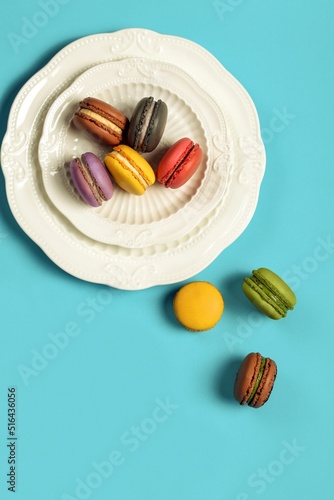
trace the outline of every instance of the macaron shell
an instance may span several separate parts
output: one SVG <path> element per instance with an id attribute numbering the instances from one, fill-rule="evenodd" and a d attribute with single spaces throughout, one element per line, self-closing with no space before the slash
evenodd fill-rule
<path id="1" fill-rule="evenodd" d="M 290 309 L 293 309 L 296 304 L 296 297 L 293 291 L 277 274 L 270 270 L 266 268 L 261 268 L 253 271 L 253 275 L 265 284 L 269 288 L 273 291 L 274 294 L 278 296 L 281 301 Z"/>
<path id="2" fill-rule="evenodd" d="M 95 154 L 87 152 L 82 155 L 81 158 L 76 158 L 71 161 L 70 166 L 70 172 L 72 180 L 77 190 L 84 201 L 92 207 L 99 207 L 101 204 L 93 193 L 93 183 L 103 194 L 105 199 L 109 200 L 113 195 L 114 188 L 110 177 L 101 161 Z M 84 162 L 88 167 L 92 177 L 84 175 L 80 167 Z"/>
<path id="3" fill-rule="evenodd" d="M 270 299 L 262 290 L 262 289 L 255 284 L 250 278 L 246 278 L 242 285 L 242 289 L 247 297 L 258 310 L 267 316 L 274 320 L 278 320 L 286 316 L 285 310 L 279 308 L 278 304 Z"/>
<path id="4" fill-rule="evenodd" d="M 97 207 L 101 205 L 99 203 L 93 194 L 89 184 L 83 175 L 77 163 L 76 159 L 73 159 L 70 164 L 70 172 L 72 180 L 76 189 L 83 200 L 89 205 L 93 207 Z"/>
<path id="5" fill-rule="evenodd" d="M 72 121 L 76 127 L 87 135 L 91 136 L 98 142 L 104 144 L 113 146 L 118 144 L 122 141 L 123 135 L 128 123 L 127 117 L 123 113 L 113 106 L 101 100 L 92 97 L 88 97 L 79 103 L 79 108 L 74 115 Z M 120 128 L 122 132 L 119 133 L 91 117 L 80 113 L 83 108 L 93 112 L 110 121 Z"/>
<path id="6" fill-rule="evenodd" d="M 132 114 L 129 125 L 127 136 L 128 144 L 133 148 L 144 153 L 153 151 L 157 146 L 161 139 L 166 126 L 168 114 L 168 110 L 167 106 L 163 101 L 159 100 L 155 103 L 153 97 L 143 97 L 137 104 Z M 146 116 L 146 111 L 151 102 L 154 107 L 153 113 L 149 122 L 145 124 Z M 139 136 L 144 135 L 142 147 L 138 145 Z"/>
<path id="7" fill-rule="evenodd" d="M 199 145 L 195 145 L 195 146 L 190 153 L 177 169 L 174 173 L 171 180 L 170 188 L 176 189 L 184 185 L 194 174 L 197 170 L 201 162 L 202 158 L 202 151 Z"/>
<path id="8" fill-rule="evenodd" d="M 120 110 L 108 103 L 99 99 L 93 97 L 89 97 L 82 100 L 79 104 L 80 108 L 84 108 L 90 110 L 111 121 L 122 130 L 125 130 L 128 124 L 128 120 L 126 116 Z"/>
<path id="9" fill-rule="evenodd" d="M 127 141 L 129 146 L 136 149 L 137 144 L 138 136 L 141 132 L 143 125 L 144 118 L 143 114 L 144 114 L 145 107 L 149 98 L 142 98 L 137 104 L 132 113 L 129 124 L 127 135 Z"/>
<path id="10" fill-rule="evenodd" d="M 241 364 L 237 374 L 234 386 L 234 396 L 237 401 L 242 405 L 246 404 L 254 388 L 258 374 L 260 369 L 262 356 L 258 353 L 249 353 L 244 359 Z"/>
<path id="11" fill-rule="evenodd" d="M 273 388 L 277 373 L 277 366 L 275 362 L 270 358 L 266 358 L 266 362 L 263 375 L 261 381 L 257 390 L 252 400 L 249 404 L 250 407 L 258 408 L 262 406 L 266 403 L 270 396 Z"/>
<path id="12" fill-rule="evenodd" d="M 121 141 L 121 138 L 115 132 L 101 128 L 101 126 L 94 122 L 82 117 L 75 115 L 72 121 L 76 128 L 91 138 L 93 138 L 96 142 L 110 146 L 118 145 Z"/>
<path id="13" fill-rule="evenodd" d="M 193 141 L 188 138 L 183 138 L 179 140 L 169 148 L 159 163 L 157 170 L 157 181 L 173 189 L 179 188 L 187 182 L 197 170 L 202 160 L 202 150 L 197 144 L 195 148 L 191 149 L 194 145 Z M 187 156 L 187 154 L 190 149 L 192 150 Z"/>
<path id="14" fill-rule="evenodd" d="M 167 106 L 163 101 L 159 100 L 158 104 L 155 108 L 154 113 L 151 120 L 150 125 L 146 133 L 145 144 L 143 152 L 151 152 L 157 147 L 160 142 L 164 132 L 166 126 L 168 114 L 168 110 Z"/>
<path id="15" fill-rule="evenodd" d="M 224 310 L 224 301 L 220 292 L 215 286 L 208 282 L 195 281 L 187 284 L 180 288 L 174 297 L 173 308 L 177 320 L 187 329 L 191 331 L 205 331 L 214 327 L 220 319 Z"/>
<path id="16" fill-rule="evenodd" d="M 106 157 L 104 161 L 113 178 L 117 185 L 121 187 L 124 190 L 133 195 L 140 196 L 144 194 L 146 190 L 145 188 L 131 172 L 127 170 L 115 159 L 111 157 Z"/>
<path id="17" fill-rule="evenodd" d="M 87 162 L 92 175 L 102 191 L 106 199 L 108 200 L 112 198 L 114 191 L 114 187 L 108 171 L 98 157 L 94 153 L 87 152 L 82 155 L 82 159 Z"/>
<path id="18" fill-rule="evenodd" d="M 149 187 L 155 182 L 155 175 L 153 170 L 149 163 L 136 151 L 132 148 L 126 145 L 118 145 L 113 150 L 128 159 L 140 175 L 136 175 L 136 173 L 129 169 L 120 161 L 116 158 L 112 156 L 112 152 L 107 154 L 105 157 L 104 162 L 109 171 L 117 184 L 126 191 L 135 195 L 140 195 L 144 194 L 147 188 L 140 180 L 140 176 L 144 176 Z"/>
<path id="19" fill-rule="evenodd" d="M 277 320 L 286 316 L 288 310 L 293 309 L 296 303 L 296 297 L 294 293 L 291 289 L 278 275 L 266 268 L 260 268 L 257 270 L 253 270 L 251 278 L 245 278 L 242 288 L 245 294 L 255 307 L 270 318 Z"/>

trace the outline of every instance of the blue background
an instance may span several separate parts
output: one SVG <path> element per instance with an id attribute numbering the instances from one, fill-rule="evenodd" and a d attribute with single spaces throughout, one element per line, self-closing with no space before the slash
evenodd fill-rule
<path id="1" fill-rule="evenodd" d="M 2 173 L 0 183 L 1 320 L 0 373 L 0 498 L 14 498 L 7 490 L 7 387 L 17 387 L 17 500 L 59 500 L 86 498 L 97 500 L 257 500 L 325 500 L 334 498 L 333 451 L 333 359 L 332 294 L 329 286 L 334 277 L 333 166 L 334 3 L 329 0 L 239 0 L 206 1 L 126 2 L 63 0 L 56 14 L 27 42 L 14 49 L 8 33 L 21 34 L 24 18 L 32 20 L 41 7 L 38 1 L 4 2 L 1 19 L 1 139 L 4 135 L 10 106 L 22 85 L 65 45 L 81 36 L 138 26 L 191 39 L 208 49 L 248 90 L 258 110 L 267 154 L 267 167 L 255 215 L 242 236 L 193 279 L 209 280 L 222 290 L 226 306 L 223 318 L 212 331 L 192 335 L 178 326 L 171 312 L 171 297 L 179 285 L 163 286 L 135 292 L 120 291 L 78 280 L 59 269 L 19 228 L 8 207 Z M 285 278 L 297 294 L 297 308 L 278 323 L 258 314 L 241 292 L 242 278 L 254 268 L 267 266 Z M 234 377 L 241 358 L 253 350 L 277 360 L 278 379 L 268 404 L 258 410 L 238 406 L 232 396 Z M 53 335 L 72 330 L 76 334 L 54 359 L 41 363 L 34 376 L 22 377 L 22 365 L 31 367 L 34 355 L 43 351 Z M 283 115 L 278 132 L 275 117 Z"/>

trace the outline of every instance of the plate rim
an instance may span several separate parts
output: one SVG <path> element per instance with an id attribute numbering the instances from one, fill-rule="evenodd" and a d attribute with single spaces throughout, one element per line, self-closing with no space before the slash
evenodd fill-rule
<path id="1" fill-rule="evenodd" d="M 64 270 L 77 277 L 89 281 L 104 284 L 118 288 L 130 290 L 136 290 L 162 284 L 175 283 L 191 277 L 205 268 L 226 248 L 240 235 L 247 226 L 255 210 L 265 169 L 265 149 L 260 134 L 259 120 L 254 103 L 247 92 L 241 85 L 221 64 L 217 59 L 204 48 L 192 41 L 170 35 L 161 35 L 155 32 L 140 28 L 128 28 L 111 33 L 82 37 L 66 46 L 57 54 L 23 86 L 14 100 L 9 116 L 8 125 L 1 151 L 2 165 L 6 182 L 6 190 L 11 209 L 16 220 L 29 237 L 38 244 L 51 260 Z M 29 220 L 30 225 L 23 216 L 16 200 L 13 196 L 13 176 L 20 181 L 21 169 L 8 168 L 10 161 L 8 155 L 9 151 L 4 151 L 11 131 L 10 126 L 13 121 L 14 114 L 21 99 L 34 82 L 41 79 L 46 70 L 51 71 L 53 67 L 76 47 L 80 47 L 91 42 L 110 41 L 112 37 L 130 33 L 139 36 L 158 38 L 162 37 L 180 41 L 191 50 L 197 50 L 208 59 L 210 65 L 216 66 L 217 71 L 223 70 L 227 76 L 235 81 L 247 102 L 252 115 L 252 125 L 255 135 L 249 144 L 248 137 L 240 136 L 240 146 L 247 158 L 248 163 L 253 162 L 251 172 L 254 178 L 250 178 L 249 169 L 242 169 L 239 173 L 239 182 L 241 186 L 254 182 L 252 186 L 252 205 L 248 207 L 247 213 L 243 214 L 243 226 L 231 231 L 228 239 L 221 248 L 223 236 L 220 234 L 220 245 L 217 249 L 217 242 L 211 245 L 210 254 L 207 252 L 203 261 L 203 253 L 199 257 L 195 266 L 176 270 L 158 278 L 154 272 L 150 274 L 151 280 L 147 281 L 147 271 L 152 266 L 150 257 L 143 258 L 140 266 L 131 264 L 128 274 L 120 267 L 121 274 L 115 277 L 113 273 L 105 275 L 108 270 L 108 264 L 104 265 L 103 271 L 99 268 L 92 273 L 67 262 L 69 249 L 64 250 L 64 254 L 60 256 L 53 246 L 43 239 Z M 118 264 L 124 264 L 124 258 L 116 257 L 112 266 L 117 273 Z M 97 249 L 83 248 L 82 254 L 97 254 Z M 69 242 L 70 238 L 68 234 L 62 237 L 74 247 L 79 247 L 79 241 Z M 252 156 L 260 148 L 261 152 L 261 159 L 257 162 Z M 20 137 L 18 147 L 22 146 L 25 138 Z M 169 256 L 175 256 L 177 251 L 169 252 Z M 185 252 L 188 248 L 186 243 L 181 250 Z M 106 255 L 99 255 L 104 262 Z M 129 265 L 129 260 L 125 256 L 126 265 Z M 76 76 L 72 74 L 71 80 Z"/>
<path id="2" fill-rule="evenodd" d="M 73 225 L 87 236 L 103 243 L 132 247 L 137 247 L 130 242 L 134 241 L 140 247 L 164 243 L 178 239 L 194 228 L 208 214 L 212 211 L 228 187 L 227 182 L 230 165 L 226 165 L 226 171 L 224 177 L 218 175 L 213 168 L 214 164 L 221 152 L 216 149 L 211 139 L 214 134 L 220 132 L 227 147 L 232 147 L 232 142 L 229 136 L 230 132 L 222 110 L 206 92 L 197 85 L 189 75 L 175 65 L 141 57 L 131 57 L 124 60 L 98 64 L 83 73 L 57 97 L 48 110 L 44 123 L 38 149 L 44 187 L 49 197 L 58 210 L 66 216 Z M 99 228 L 105 224 L 109 235 L 98 238 L 96 226 L 91 230 L 85 228 L 81 219 L 88 215 L 91 223 L 95 217 L 95 212 L 84 206 L 78 207 L 77 214 L 70 214 L 70 201 L 58 202 L 56 191 L 61 188 L 52 186 L 52 180 L 57 170 L 50 166 L 46 158 L 50 156 L 50 149 L 52 157 L 58 156 L 51 137 L 60 135 L 62 141 L 67 123 L 60 127 L 55 123 L 65 110 L 64 106 L 82 88 L 83 83 L 97 72 L 97 76 L 108 69 L 110 65 L 119 65 L 128 61 L 152 65 L 159 64 L 164 71 L 178 71 L 180 78 L 186 78 L 186 84 L 192 85 L 195 93 L 201 92 L 202 96 L 201 103 L 212 107 L 204 109 L 194 108 L 194 101 L 186 102 L 183 88 L 183 95 L 178 95 L 174 85 L 165 85 L 164 90 L 177 96 L 189 109 L 196 117 L 205 137 L 208 168 L 206 173 L 201 180 L 201 184 L 190 200 L 185 203 L 186 213 L 192 213 L 191 218 L 182 216 L 182 223 L 175 224 L 175 219 L 180 218 L 181 208 L 165 217 L 160 221 L 135 224 L 104 220 L 99 223 Z M 216 128 L 201 120 L 208 110 L 211 117 L 214 112 Z M 206 206 L 203 206 L 203 196 L 208 199 L 207 189 L 211 190 L 213 186 L 215 190 L 215 195 Z M 161 234 L 160 225 L 165 229 L 169 229 L 168 237 Z M 141 240 L 136 237 L 145 233 L 147 237 Z M 132 239 L 125 233 L 129 231 L 133 231 Z M 129 84 L 131 82 L 124 81 L 116 84 L 122 85 Z M 91 89 L 92 85 L 88 87 L 87 96 Z M 138 226 L 134 232 L 133 225 Z M 151 234 L 156 230 L 157 236 Z M 108 83 L 103 80 L 101 85 Z M 196 205 L 196 211 L 192 208 Z M 116 231 L 122 231 L 119 235 Z M 50 178 L 50 167 L 52 174 Z M 169 226 L 174 223 L 173 227 Z"/>

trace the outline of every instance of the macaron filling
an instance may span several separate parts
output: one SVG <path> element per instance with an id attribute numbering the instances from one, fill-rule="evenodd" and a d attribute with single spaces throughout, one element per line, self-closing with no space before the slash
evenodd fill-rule
<path id="1" fill-rule="evenodd" d="M 257 288 L 262 291 L 264 295 L 271 303 L 274 308 L 278 310 L 278 312 L 284 316 L 286 316 L 287 311 L 291 308 L 284 303 L 282 299 L 275 294 L 272 290 L 257 277 L 253 275 L 252 277 L 246 278 L 245 282 L 251 286 L 253 282 Z"/>
<path id="2" fill-rule="evenodd" d="M 86 160 L 85 159 L 84 155 L 81 156 L 81 162 L 79 158 L 76 159 L 76 163 L 82 175 L 91 188 L 92 193 L 94 197 L 100 206 L 105 201 L 107 201 L 107 199 L 92 173 Z"/>
<path id="3" fill-rule="evenodd" d="M 83 108 L 79 111 L 79 116 L 85 115 L 83 116 L 86 117 L 90 120 L 97 122 L 112 130 L 118 134 L 122 135 L 122 129 L 116 125 L 116 124 L 95 112 L 89 109 Z"/>
<path id="4" fill-rule="evenodd" d="M 153 128 L 157 119 L 159 109 L 161 104 L 161 100 L 155 101 L 153 97 L 149 97 L 146 101 L 145 105 L 137 125 L 136 128 L 136 132 L 134 142 L 134 149 L 144 152 L 148 151 L 148 145 Z"/>
<path id="5" fill-rule="evenodd" d="M 148 131 L 150 123 L 151 122 L 156 102 L 155 104 L 153 98 L 149 98 L 145 106 L 138 125 L 137 128 L 138 134 L 135 141 L 135 149 L 139 149 L 142 150 L 145 142 L 146 135 Z"/>
<path id="6" fill-rule="evenodd" d="M 266 362 L 266 358 L 262 357 L 261 356 L 261 361 L 259 371 L 252 391 L 249 397 L 246 402 L 249 406 L 250 405 L 258 389 L 263 376 L 265 366 Z"/>
<path id="7" fill-rule="evenodd" d="M 253 271 L 253 276 L 254 276 L 262 283 L 263 287 L 265 287 L 271 290 L 272 294 L 280 300 L 280 302 L 284 304 L 287 309 L 287 310 L 291 310 L 294 308 L 295 302 L 290 300 L 277 289 L 273 283 L 267 279 L 258 271 Z M 293 292 L 292 295 L 294 295 Z"/>
<path id="8" fill-rule="evenodd" d="M 125 168 L 131 172 L 132 174 L 145 189 L 147 189 L 150 185 L 149 181 L 145 176 L 143 172 L 136 166 L 133 165 L 131 159 L 127 156 L 126 156 L 124 152 L 118 152 L 116 147 L 110 154 L 108 155 L 112 157 L 117 161 Z"/>

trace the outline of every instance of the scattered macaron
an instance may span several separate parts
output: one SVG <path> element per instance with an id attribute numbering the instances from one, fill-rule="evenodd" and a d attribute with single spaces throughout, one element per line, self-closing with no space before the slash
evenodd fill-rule
<path id="1" fill-rule="evenodd" d="M 102 205 L 102 203 L 110 199 L 113 195 L 114 188 L 110 177 L 105 167 L 98 157 L 92 153 L 88 152 L 81 155 L 81 158 L 78 157 L 73 159 L 70 163 L 70 174 L 75 187 L 83 200 L 89 205 L 93 207 L 97 207 Z"/>
<path id="2" fill-rule="evenodd" d="M 174 296 L 173 305 L 174 312 L 177 319 L 186 329 L 197 332 L 209 330 L 215 326 L 222 316 L 224 309 L 224 301 L 221 293 L 214 285 L 208 282 L 200 281 L 193 281 L 181 287 Z"/>
<path id="3" fill-rule="evenodd" d="M 252 303 L 258 309 L 264 314 L 269 317 L 276 320 L 280 319 L 286 316 L 288 310 L 292 310 L 296 304 L 296 296 L 289 286 L 276 274 L 268 269 L 264 268 L 260 268 L 257 270 L 252 271 L 252 276 L 244 280 L 242 287 L 245 294 Z"/>
<path id="4" fill-rule="evenodd" d="M 101 100 L 91 97 L 83 99 L 79 104 L 79 108 L 75 113 L 72 120 L 74 125 L 80 130 L 91 136 L 94 140 L 102 144 L 113 146 L 123 142 L 123 135 L 127 127 L 128 121 L 127 117 L 120 111 L 113 106 Z"/>
<path id="5" fill-rule="evenodd" d="M 122 188 L 129 193 L 137 195 L 141 195 L 145 193 L 146 189 L 155 182 L 155 174 L 151 166 L 141 154 L 129 146 L 123 144 L 114 147 L 112 151 L 105 156 L 104 162 L 116 183 Z"/>
<path id="6" fill-rule="evenodd" d="M 266 403 L 270 396 L 273 388 L 277 373 L 277 368 L 276 364 L 271 358 L 262 356 L 261 354 L 252 352 L 245 357 L 241 364 L 237 374 L 234 386 L 234 398 L 242 405 L 248 404 L 247 405 L 254 408 L 258 408 L 262 406 Z"/>
<path id="7" fill-rule="evenodd" d="M 182 138 L 169 148 L 159 163 L 157 170 L 157 181 L 167 187 L 174 189 L 178 188 L 185 184 L 194 174 L 198 168 L 201 162 L 203 153 L 199 144 L 195 144 L 190 138 Z"/>
<path id="8" fill-rule="evenodd" d="M 134 149 L 143 153 L 150 152 L 156 148 L 160 141 L 164 132 L 167 121 L 168 111 L 166 103 L 159 99 L 156 102 L 152 96 L 150 97 L 145 97 L 140 100 L 133 111 L 130 121 L 127 135 L 128 143 Z"/>

